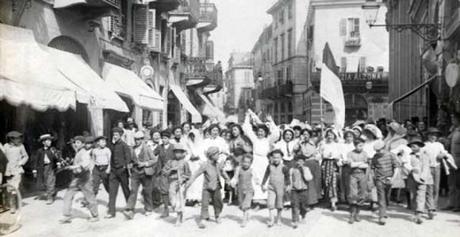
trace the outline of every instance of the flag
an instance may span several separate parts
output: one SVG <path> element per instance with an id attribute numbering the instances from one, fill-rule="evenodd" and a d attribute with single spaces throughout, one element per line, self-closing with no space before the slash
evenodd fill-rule
<path id="1" fill-rule="evenodd" d="M 336 65 L 333 55 L 327 42 L 323 51 L 323 60 L 321 69 L 320 86 L 320 94 L 323 99 L 327 101 L 332 105 L 335 115 L 335 127 L 340 130 L 343 129 L 345 122 L 345 104 L 343 90 L 341 81 L 338 74 L 339 69 Z"/>

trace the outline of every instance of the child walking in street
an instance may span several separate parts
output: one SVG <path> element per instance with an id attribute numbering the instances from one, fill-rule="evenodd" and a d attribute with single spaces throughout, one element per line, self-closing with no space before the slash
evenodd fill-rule
<path id="1" fill-rule="evenodd" d="M 359 216 L 360 208 L 364 203 L 366 199 L 367 185 L 367 180 L 366 171 L 369 166 L 368 163 L 368 155 L 363 149 L 365 141 L 360 138 L 355 138 L 354 143 L 355 149 L 347 154 L 347 161 L 350 165 L 351 171 L 350 175 L 349 188 L 349 195 L 348 199 L 350 203 L 350 212 L 349 223 L 352 224 L 355 222 L 359 222 L 360 220 Z"/>
<path id="2" fill-rule="evenodd" d="M 171 205 L 174 211 L 177 213 L 176 226 L 179 226 L 183 221 L 183 211 L 185 204 L 185 191 L 184 186 L 189 179 L 191 175 L 190 168 L 188 164 L 185 160 L 186 152 L 186 147 L 180 143 L 175 145 L 173 150 L 175 158 L 171 160 L 168 160 L 164 167 L 161 174 L 168 178 L 169 188 L 169 196 Z"/>
<path id="3" fill-rule="evenodd" d="M 271 227 L 275 224 L 279 225 L 281 218 L 281 214 L 283 207 L 283 203 L 284 193 L 289 190 L 285 189 L 290 185 L 289 174 L 289 168 L 284 166 L 282 162 L 283 158 L 283 152 L 277 149 L 272 151 L 269 155 L 270 159 L 270 163 L 267 167 L 262 182 L 261 187 L 264 192 L 268 191 L 267 206 L 269 210 L 269 218 L 268 227 Z M 275 208 L 276 210 L 276 220 L 275 217 Z M 268 188 L 266 184 L 268 180 Z"/>
<path id="4" fill-rule="evenodd" d="M 248 154 L 244 154 L 242 158 L 239 166 L 235 169 L 235 174 L 231 182 L 233 187 L 237 186 L 236 187 L 238 199 L 239 207 L 243 214 L 241 226 L 244 228 L 247 224 L 249 220 L 249 216 L 248 211 L 251 207 L 251 202 L 254 195 L 254 184 L 257 185 L 260 181 L 257 180 L 253 170 L 251 167 L 253 159 L 252 155 Z"/>
<path id="5" fill-rule="evenodd" d="M 305 161 L 307 157 L 303 155 L 297 155 L 294 157 L 295 163 L 289 172 L 290 181 L 291 185 L 287 190 L 291 189 L 291 196 L 292 224 L 293 228 L 297 228 L 299 221 L 299 216 L 301 216 L 303 222 L 304 221 L 308 208 L 308 182 L 312 180 L 313 178 L 312 174 L 309 168 L 305 166 Z"/>
<path id="6" fill-rule="evenodd" d="M 37 180 L 37 185 L 39 189 L 45 188 L 45 197 L 47 201 L 47 205 L 51 205 L 54 201 L 56 193 L 55 187 L 56 177 L 56 170 L 58 167 L 60 159 L 60 154 L 58 150 L 52 146 L 52 142 L 54 138 L 49 134 L 45 134 L 40 137 L 39 141 L 42 143 L 43 147 L 38 150 L 37 151 L 33 160 L 34 162 L 34 168 L 33 173 Z"/>
<path id="7" fill-rule="evenodd" d="M 387 198 L 391 191 L 392 183 L 391 183 L 395 170 L 398 166 L 398 163 L 396 155 L 385 149 L 385 144 L 383 141 L 379 141 L 374 144 L 374 149 L 376 152 L 371 162 L 371 168 L 374 172 L 374 180 L 377 190 L 378 199 L 379 207 L 379 219 L 378 223 L 381 225 L 385 225 L 387 216 L 386 211 L 388 205 Z"/>
<path id="8" fill-rule="evenodd" d="M 203 222 L 205 220 L 209 220 L 209 213 L 208 211 L 210 200 L 214 208 L 215 217 L 216 223 L 220 223 L 220 215 L 222 211 L 223 205 L 222 195 L 221 192 L 222 186 L 220 182 L 220 177 L 223 177 L 227 183 L 231 182 L 228 176 L 223 170 L 223 168 L 218 162 L 220 152 L 218 147 L 210 147 L 206 152 L 207 162 L 201 166 L 197 172 L 195 172 L 188 182 L 186 186 L 187 188 L 190 187 L 193 182 L 196 178 L 202 174 L 204 175 L 204 178 L 202 194 L 201 215 L 200 220 L 197 226 L 202 229 L 206 227 Z"/>
<path id="9" fill-rule="evenodd" d="M 109 193 L 109 179 L 110 169 L 111 157 L 111 153 L 110 149 L 106 147 L 107 138 L 103 136 L 100 136 L 95 139 L 96 147 L 92 151 L 91 156 L 92 154 L 92 159 L 94 163 L 94 166 L 92 174 L 93 182 L 93 189 L 95 196 L 97 196 L 99 189 L 101 183 L 102 183 L 107 193 Z"/>

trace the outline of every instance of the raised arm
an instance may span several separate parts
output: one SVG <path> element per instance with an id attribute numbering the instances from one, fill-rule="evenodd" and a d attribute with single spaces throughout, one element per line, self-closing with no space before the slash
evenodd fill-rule
<path id="1" fill-rule="evenodd" d="M 245 117 L 244 124 L 243 122 L 242 128 L 246 136 L 254 143 L 257 139 L 257 138 L 253 130 L 252 131 L 252 126 L 250 122 L 250 118 L 248 112 Z"/>
<path id="2" fill-rule="evenodd" d="M 269 124 L 270 134 L 271 132 L 269 139 L 270 143 L 273 143 L 279 140 L 280 138 L 280 130 L 276 124 L 271 116 L 267 116 L 267 119 Z"/>

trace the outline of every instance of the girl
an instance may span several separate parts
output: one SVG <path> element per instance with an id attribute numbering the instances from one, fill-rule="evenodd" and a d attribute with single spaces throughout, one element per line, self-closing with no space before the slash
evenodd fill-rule
<path id="1" fill-rule="evenodd" d="M 293 162 L 294 154 L 294 150 L 295 146 L 299 143 L 294 140 L 294 136 L 295 134 L 293 129 L 288 128 L 283 131 L 282 138 L 282 140 L 276 143 L 274 147 L 275 149 L 279 149 L 280 150 L 284 153 L 283 162 L 286 166 L 291 167 Z"/>
<path id="2" fill-rule="evenodd" d="M 348 153 L 354 150 L 355 148 L 354 143 L 355 137 L 355 133 L 351 130 L 346 130 L 344 133 L 344 141 L 342 150 L 342 154 L 343 160 L 341 168 L 341 177 L 340 188 L 342 200 L 345 202 L 348 202 L 349 188 L 350 173 L 351 173 L 350 163 L 348 160 Z"/>
<path id="3" fill-rule="evenodd" d="M 382 141 L 383 136 L 379 128 L 376 126 L 372 124 L 368 124 L 364 126 L 363 134 L 365 142 L 363 149 L 366 153 L 368 155 L 368 159 L 372 159 L 374 156 L 376 152 L 374 148 L 374 146 L 378 141 Z M 368 179 L 368 188 L 369 196 L 368 196 L 371 203 L 371 207 L 370 205 L 371 210 L 373 210 L 374 206 L 378 201 L 377 192 L 375 185 L 373 181 L 373 172 L 372 170 L 368 168 L 366 172 Z"/>

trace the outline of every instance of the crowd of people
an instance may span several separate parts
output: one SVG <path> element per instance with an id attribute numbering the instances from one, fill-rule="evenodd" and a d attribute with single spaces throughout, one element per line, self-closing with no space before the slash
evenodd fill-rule
<path id="1" fill-rule="evenodd" d="M 109 197 L 107 219 L 114 218 L 116 214 L 116 202 L 120 185 L 126 202 L 123 213 L 128 220 L 134 217 L 139 191 L 142 195 L 145 216 L 150 216 L 155 208 L 162 208 L 161 218 L 169 217 L 171 209 L 175 214 L 177 226 L 183 222 L 185 206 L 201 206 L 199 228 L 205 228 L 205 220 L 209 220 L 209 205 L 213 205 L 215 222 L 220 223 L 224 202 L 238 205 L 242 212 L 241 227 L 248 225 L 250 210 L 265 208 L 269 209 L 268 226 L 280 224 L 281 212 L 289 206 L 292 213 L 292 227 L 297 228 L 300 223 L 304 223 L 308 211 L 320 204 L 325 204 L 333 212 L 337 210 L 338 204 L 346 204 L 350 214 L 348 223 L 360 222 L 360 212 L 367 204 L 371 210 L 378 210 L 378 223 L 384 226 L 388 217 L 386 212 L 391 200 L 402 202 L 401 196 L 405 196 L 407 208 L 413 210 L 415 223 L 421 224 L 423 215 L 432 220 L 438 210 L 441 176 L 448 176 L 448 203 L 441 203 L 447 210 L 460 211 L 460 173 L 457 167 L 460 163 L 460 115 L 453 114 L 450 135 L 446 136 L 439 129 L 415 126 L 409 122 L 384 121 L 376 124 L 371 121 L 358 121 L 351 126 L 338 130 L 332 125 L 311 125 L 296 120 L 289 124 L 277 125 L 269 115 L 265 122 L 249 109 L 242 124 L 232 123 L 220 124 L 216 121 L 210 120 L 198 127 L 189 123 L 162 131 L 155 129 L 138 130 L 132 119 L 128 119 L 126 127 L 122 121 L 112 131 L 111 137 L 76 136 L 70 142 L 74 152 L 73 159 L 66 159 L 53 145 L 54 136 L 44 133 L 38 140 L 43 146 L 31 155 L 34 175 L 40 187 L 45 187 L 44 198 L 50 206 L 56 198 L 56 174 L 63 170 L 73 171 L 72 179 L 64 196 L 64 209 L 62 223 L 71 223 L 73 198 L 78 191 L 84 194 L 82 204 L 90 210 L 91 216 L 90 221 L 99 221 L 99 216 L 96 198 L 102 184 Z M 0 171 L 5 181 L 19 189 L 24 166 L 30 158 L 21 142 L 22 133 L 14 131 L 7 134 L 7 143 L 0 147 Z"/>

